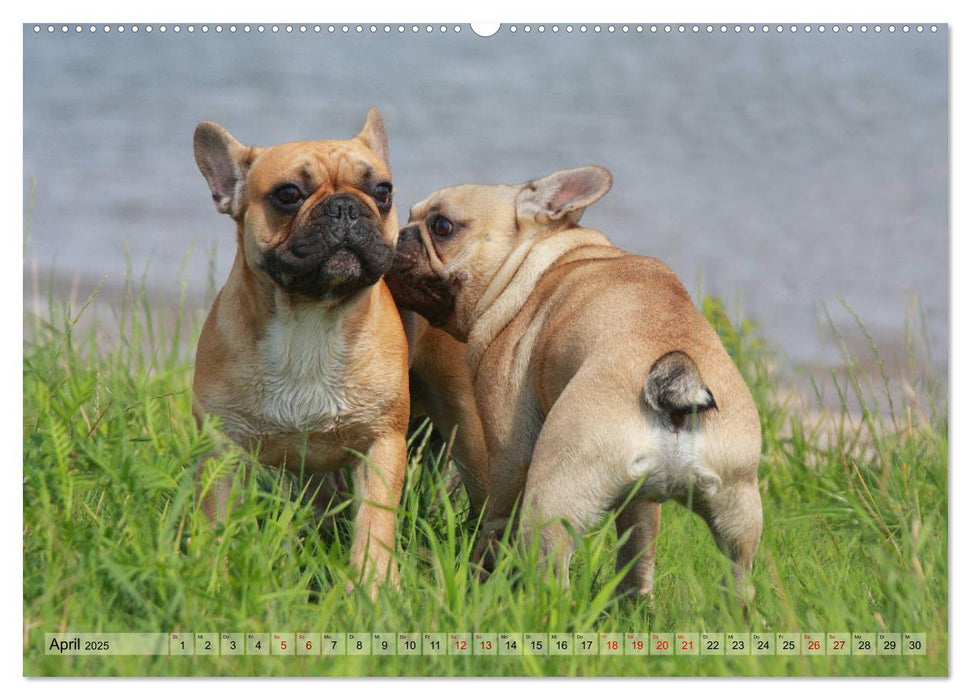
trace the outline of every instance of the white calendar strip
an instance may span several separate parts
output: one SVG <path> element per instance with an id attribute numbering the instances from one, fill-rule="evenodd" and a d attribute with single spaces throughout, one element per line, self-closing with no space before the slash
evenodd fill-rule
<path id="1" fill-rule="evenodd" d="M 726 632 L 621 633 L 471 632 L 354 632 L 180 633 L 81 633 L 45 634 L 46 655 L 74 656 L 145 655 L 202 656 L 571 656 L 896 656 L 926 655 L 927 633 L 895 632 Z"/>

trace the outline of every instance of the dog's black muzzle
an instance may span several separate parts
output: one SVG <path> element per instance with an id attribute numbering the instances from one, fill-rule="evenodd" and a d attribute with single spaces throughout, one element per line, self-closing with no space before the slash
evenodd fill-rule
<path id="1" fill-rule="evenodd" d="M 370 208 L 351 194 L 336 194 L 319 203 L 291 233 L 288 239 L 264 255 L 263 268 L 283 290 L 321 299 L 341 297 L 377 282 L 392 264 L 394 250 L 383 238 L 382 223 Z"/>
<path id="2" fill-rule="evenodd" d="M 434 327 L 441 327 L 447 322 L 454 309 L 455 295 L 449 283 L 434 272 L 430 264 L 428 254 L 416 226 L 409 226 L 401 229 L 393 262 L 385 277 L 386 282 L 396 302 L 400 307 L 414 311 L 425 317 Z"/>

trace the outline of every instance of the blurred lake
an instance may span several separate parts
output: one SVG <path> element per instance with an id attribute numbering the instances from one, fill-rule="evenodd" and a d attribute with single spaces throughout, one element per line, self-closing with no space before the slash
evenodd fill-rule
<path id="1" fill-rule="evenodd" d="M 217 286 L 227 277 L 235 245 L 232 221 L 217 214 L 192 157 L 192 130 L 201 119 L 219 122 L 244 143 L 267 145 L 287 140 L 349 137 L 356 134 L 370 105 L 381 108 L 389 133 L 399 219 L 403 224 L 410 206 L 436 188 L 462 182 L 517 183 L 564 168 L 595 162 L 612 170 L 615 186 L 583 219 L 627 250 L 660 258 L 672 266 L 695 297 L 699 291 L 721 295 L 731 309 L 760 322 L 766 336 L 796 362 L 825 367 L 840 358 L 819 322 L 824 303 L 840 328 L 854 325 L 840 298 L 857 313 L 880 346 L 902 351 L 907 311 L 918 299 L 936 365 L 948 360 L 948 30 L 902 33 L 767 33 L 596 33 L 507 32 L 480 39 L 463 24 L 461 33 L 347 34 L 228 33 L 110 32 L 70 34 L 24 31 L 24 211 L 31 228 L 24 269 L 25 310 L 33 307 L 35 269 L 44 295 L 52 269 L 60 290 L 76 282 L 82 301 L 106 272 L 108 289 L 120 287 L 129 254 L 135 272 L 162 296 L 178 294 L 183 263 L 190 298 L 202 305 L 213 251 Z M 37 182 L 33 208 L 29 211 L 30 180 Z"/>

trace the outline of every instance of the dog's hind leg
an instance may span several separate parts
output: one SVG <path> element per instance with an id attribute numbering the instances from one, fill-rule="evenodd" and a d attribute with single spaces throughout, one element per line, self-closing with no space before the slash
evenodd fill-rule
<path id="1" fill-rule="evenodd" d="M 631 488 L 632 480 L 626 469 L 629 459 L 629 430 L 631 413 L 611 400 L 592 405 L 590 397 L 598 394 L 591 385 L 602 381 L 594 375 L 588 375 L 585 381 L 576 377 L 559 397 L 547 416 L 533 451 L 525 486 L 519 536 L 528 547 L 537 537 L 544 563 L 554 562 L 560 582 L 565 586 L 569 584 L 569 563 L 575 546 L 574 535 L 580 536 L 618 502 L 619 497 Z M 591 429 L 590 415 L 596 415 L 599 429 Z"/>
<path id="2" fill-rule="evenodd" d="M 752 479 L 725 485 L 713 495 L 696 504 L 695 510 L 705 519 L 719 549 L 731 559 L 733 572 L 736 583 L 736 592 L 745 611 L 754 598 L 754 588 L 751 582 L 753 563 L 761 535 L 763 522 L 761 500 L 757 481 Z"/>
<path id="3" fill-rule="evenodd" d="M 618 573 L 626 566 L 630 567 L 620 585 L 620 591 L 645 596 L 652 592 L 655 568 L 656 540 L 660 526 L 661 504 L 643 498 L 635 497 L 617 513 L 616 524 L 618 539 L 629 533 L 626 540 L 619 548 L 616 565 Z"/>

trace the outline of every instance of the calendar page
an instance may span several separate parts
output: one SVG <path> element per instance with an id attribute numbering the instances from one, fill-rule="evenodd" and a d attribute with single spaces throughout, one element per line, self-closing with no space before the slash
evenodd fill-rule
<path id="1" fill-rule="evenodd" d="M 949 369 L 949 28 L 947 23 L 319 23 L 24 23 L 23 28 L 23 672 L 25 676 L 562 677 L 922 677 L 949 675 L 948 537 Z"/>

